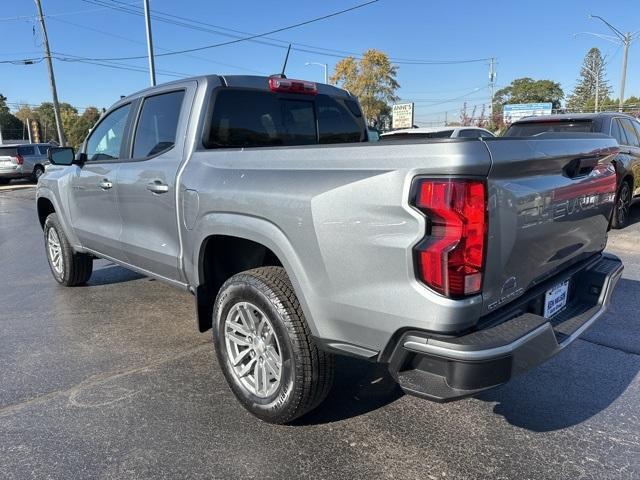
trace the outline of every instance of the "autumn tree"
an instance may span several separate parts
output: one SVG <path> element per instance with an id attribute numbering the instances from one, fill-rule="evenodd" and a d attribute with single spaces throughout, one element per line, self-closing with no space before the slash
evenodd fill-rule
<path id="1" fill-rule="evenodd" d="M 566 107 L 570 110 L 578 110 L 591 111 L 595 109 L 596 86 L 598 87 L 598 101 L 599 107 L 605 105 L 611 94 L 611 88 L 606 78 L 605 61 L 598 48 L 591 48 L 584 58 L 583 64 L 577 84 L 572 93 L 568 98 Z"/>
<path id="2" fill-rule="evenodd" d="M 330 79 L 331 83 L 338 85 L 358 97 L 360 103 L 366 118 L 380 123 L 382 117 L 389 114 L 391 110 L 391 105 L 400 98 L 395 95 L 399 85 L 396 79 L 397 67 L 393 66 L 385 53 L 371 48 L 365 52 L 360 60 L 350 56 L 337 63 L 333 74 Z"/>
<path id="3" fill-rule="evenodd" d="M 83 113 L 83 114 L 78 117 L 68 130 L 64 130 L 67 132 L 67 140 L 70 146 L 77 148 L 81 145 L 88 134 L 100 117 L 100 113 L 96 107 L 87 107 Z"/>

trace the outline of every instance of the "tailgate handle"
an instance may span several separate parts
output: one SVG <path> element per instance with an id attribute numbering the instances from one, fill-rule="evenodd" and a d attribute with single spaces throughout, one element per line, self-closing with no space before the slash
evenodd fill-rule
<path id="1" fill-rule="evenodd" d="M 598 163 L 600 157 L 593 157 L 575 158 L 565 165 L 563 169 L 563 174 L 569 178 L 576 178 L 585 176 L 590 174 Z"/>

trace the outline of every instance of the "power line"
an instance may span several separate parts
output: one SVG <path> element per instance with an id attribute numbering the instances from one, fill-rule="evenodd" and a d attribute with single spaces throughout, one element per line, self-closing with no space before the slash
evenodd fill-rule
<path id="1" fill-rule="evenodd" d="M 79 10 L 45 15 L 44 18 L 48 19 L 60 16 L 71 15 L 94 12 L 97 11 L 106 10 L 110 7 L 100 7 L 102 8 L 83 9 Z M 11 21 L 33 21 L 38 19 L 37 15 L 24 15 L 20 16 L 17 16 L 0 18 L 0 22 Z M 132 6 L 139 2 L 135 1 L 128 4 Z"/>
<path id="2" fill-rule="evenodd" d="M 144 45 L 144 42 L 143 42 L 99 29 L 57 18 L 54 18 L 53 20 L 82 29 L 99 33 L 110 37 L 119 39 L 136 44 Z M 191 58 L 210 63 L 230 67 L 236 69 L 259 74 L 266 74 L 266 72 L 256 70 L 236 65 L 222 62 L 215 61 L 207 57 L 190 54 L 185 54 L 185 57 Z M 164 48 L 154 45 L 155 49 L 163 51 L 169 51 L 169 49 Z"/>
<path id="3" fill-rule="evenodd" d="M 210 27 L 245 36 L 252 36 L 257 34 L 244 31 L 237 30 L 181 16 L 160 11 L 155 8 L 152 17 L 159 21 L 200 31 L 212 33 L 234 38 L 243 38 L 232 34 L 195 26 L 184 22 Z M 309 53 L 342 58 L 346 55 L 361 58 L 360 54 L 350 51 L 331 49 L 324 47 L 319 47 L 307 44 L 269 37 L 263 37 L 261 38 L 283 43 L 282 45 L 275 44 L 255 39 L 248 40 L 261 44 L 272 46 L 279 48 L 288 48 L 289 43 L 295 45 L 308 48 L 291 47 L 294 50 Z M 434 60 L 412 59 L 389 57 L 393 63 L 409 65 L 430 65 L 457 64 L 481 62 L 489 60 L 488 58 L 459 60 Z M 136 15 L 143 15 L 140 7 L 130 5 L 118 0 L 81 0 L 87 3 L 109 6 L 112 9 Z M 107 2 L 111 2 L 110 6 Z"/>
<path id="4" fill-rule="evenodd" d="M 176 55 L 181 54 L 194 52 L 242 42 L 256 38 L 258 38 L 306 25 L 331 18 L 378 2 L 380 0 L 371 0 L 346 9 L 345 9 L 325 15 L 307 20 L 266 32 L 225 42 L 198 47 L 161 53 L 156 55 L 156 57 Z M 145 54 L 141 56 L 118 57 L 104 58 L 85 58 L 85 60 L 99 61 L 120 60 L 132 60 L 136 59 L 147 58 Z"/>

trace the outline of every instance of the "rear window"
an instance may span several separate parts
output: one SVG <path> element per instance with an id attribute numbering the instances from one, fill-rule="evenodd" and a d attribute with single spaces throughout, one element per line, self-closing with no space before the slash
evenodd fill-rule
<path id="1" fill-rule="evenodd" d="M 551 121 L 549 122 L 541 121 L 522 123 L 515 123 L 510 126 L 505 134 L 506 137 L 532 136 L 547 132 L 565 132 L 588 133 L 593 132 L 593 123 L 591 120 L 583 121 Z"/>
<path id="2" fill-rule="evenodd" d="M 242 148 L 358 142 L 366 140 L 365 128 L 363 119 L 354 114 L 351 107 L 346 106 L 341 99 L 337 99 L 327 95 L 306 96 L 300 95 L 283 95 L 269 92 L 228 89 L 219 91 L 215 98 L 210 129 L 205 142 L 206 148 Z"/>
<path id="3" fill-rule="evenodd" d="M 409 138 L 414 139 L 445 138 L 450 138 L 454 131 L 455 130 L 441 130 L 443 131 L 431 132 L 404 132 L 392 134 L 384 135 L 380 136 L 380 141 L 399 140 L 403 140 Z"/>
<path id="4" fill-rule="evenodd" d="M 15 147 L 11 148 L 10 148 L 4 147 L 6 148 L 0 148 L 0 156 L 9 156 L 13 157 L 17 155 L 17 150 Z"/>

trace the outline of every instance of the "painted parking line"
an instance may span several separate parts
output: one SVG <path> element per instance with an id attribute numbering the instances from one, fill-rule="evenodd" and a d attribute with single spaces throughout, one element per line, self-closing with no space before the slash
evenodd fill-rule
<path id="1" fill-rule="evenodd" d="M 34 188 L 37 186 L 34 184 L 18 184 L 14 185 L 10 184 L 8 185 L 0 186 L 0 191 L 9 191 L 23 189 Z"/>

